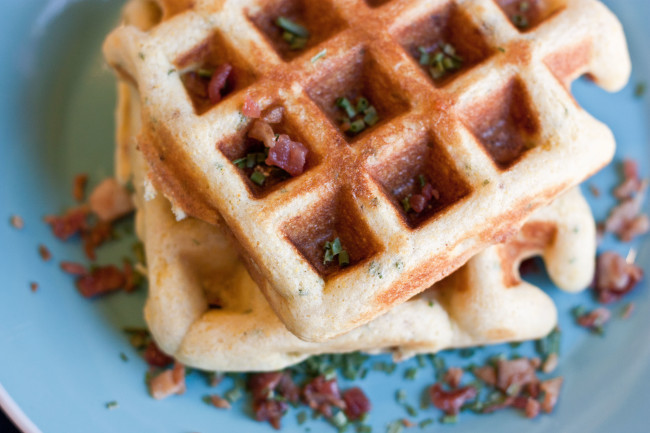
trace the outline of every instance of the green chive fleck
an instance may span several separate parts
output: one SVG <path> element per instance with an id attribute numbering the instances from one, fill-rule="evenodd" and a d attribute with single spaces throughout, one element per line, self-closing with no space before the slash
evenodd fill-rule
<path id="1" fill-rule="evenodd" d="M 401 202 L 404 212 L 408 213 L 411 209 L 410 200 L 410 195 L 404 197 Z"/>
<path id="2" fill-rule="evenodd" d="M 417 374 L 417 369 L 415 368 L 408 368 L 406 371 L 405 369 L 404 378 L 408 380 L 413 380 L 416 378 Z"/>
<path id="3" fill-rule="evenodd" d="M 641 82 L 637 84 L 635 88 L 634 94 L 636 98 L 640 98 L 643 97 L 646 91 L 647 87 L 646 83 L 642 82 Z"/>
<path id="4" fill-rule="evenodd" d="M 389 433 L 402 433 L 404 429 L 404 426 L 401 420 L 395 420 L 388 425 L 387 428 L 386 432 Z"/>
<path id="5" fill-rule="evenodd" d="M 254 171 L 250 176 L 251 181 L 252 181 L 258 185 L 261 186 L 263 185 L 266 179 L 266 176 L 262 173 L 258 171 Z"/>
<path id="6" fill-rule="evenodd" d="M 128 362 L 129 359 L 128 359 L 127 355 L 122 352 L 120 354 L 120 358 L 123 360 L 121 361 Z"/>
<path id="7" fill-rule="evenodd" d="M 434 420 L 430 418 L 428 418 L 419 422 L 418 427 L 419 425 L 420 429 L 423 429 L 428 426 L 434 424 Z"/>
<path id="8" fill-rule="evenodd" d="M 313 63 L 314 63 L 321 59 L 326 57 L 327 51 L 327 49 L 323 49 L 311 58 L 310 62 Z"/>
<path id="9" fill-rule="evenodd" d="M 349 131 L 353 133 L 358 133 L 364 130 L 366 125 L 363 119 L 359 119 L 352 122 L 350 125 Z"/>
<path id="10" fill-rule="evenodd" d="M 110 401 L 105 404 L 105 407 L 110 410 L 111 410 L 115 409 L 119 407 L 119 405 L 117 401 Z"/>
<path id="11" fill-rule="evenodd" d="M 396 391 L 395 398 L 396 402 L 401 404 L 406 402 L 407 396 L 407 394 L 405 390 L 404 389 L 400 389 Z"/>
<path id="12" fill-rule="evenodd" d="M 355 109 L 352 105 L 349 99 L 345 97 L 339 97 L 335 102 L 335 103 L 338 107 L 343 109 L 345 110 L 347 115 L 351 118 L 355 117 L 357 113 Z"/>
<path id="13" fill-rule="evenodd" d="M 300 411 L 296 416 L 298 424 L 301 425 L 305 423 L 307 421 L 308 417 L 307 413 L 304 411 Z"/>
<path id="14" fill-rule="evenodd" d="M 426 184 L 426 179 L 421 173 L 419 176 L 418 174 L 418 179 L 420 186 L 420 187 L 424 187 Z"/>
<path id="15" fill-rule="evenodd" d="M 302 38 L 310 38 L 310 33 L 306 28 L 301 25 L 296 23 L 288 18 L 281 16 L 276 19 L 275 24 L 287 32 L 295 36 Z"/>
<path id="16" fill-rule="evenodd" d="M 444 415 L 440 420 L 441 423 L 444 424 L 454 424 L 458 422 L 458 416 L 456 415 Z"/>

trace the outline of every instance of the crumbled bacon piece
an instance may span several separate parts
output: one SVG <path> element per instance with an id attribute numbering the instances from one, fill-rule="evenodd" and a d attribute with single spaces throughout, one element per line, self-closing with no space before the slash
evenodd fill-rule
<path id="1" fill-rule="evenodd" d="M 628 181 L 619 187 L 615 193 L 623 201 L 612 209 L 609 216 L 605 222 L 604 230 L 618 235 L 620 239 L 627 242 L 631 240 L 636 236 L 647 233 L 650 229 L 650 222 L 647 216 L 641 213 L 641 209 L 645 196 L 648 184 L 647 181 L 642 181 L 637 178 Z M 634 185 L 631 184 L 632 180 Z"/>
<path id="2" fill-rule="evenodd" d="M 16 229 L 20 230 L 24 228 L 24 221 L 22 217 L 18 215 L 12 215 L 10 218 L 10 224 Z"/>
<path id="3" fill-rule="evenodd" d="M 345 403 L 345 407 L 344 412 L 349 420 L 354 421 L 360 418 L 365 414 L 369 412 L 371 408 L 371 403 L 363 391 L 358 387 L 354 387 L 347 390 L 343 393 L 342 398 Z"/>
<path id="4" fill-rule="evenodd" d="M 454 415 L 458 413 L 463 405 L 468 401 L 472 400 L 477 397 L 477 392 L 476 388 L 469 386 L 447 391 L 443 389 L 439 383 L 435 383 L 429 390 L 432 403 L 436 407 L 442 410 L 449 415 Z"/>
<path id="5" fill-rule="evenodd" d="M 404 417 L 401 421 L 404 426 L 404 427 L 409 428 L 414 427 L 416 424 L 405 418 Z"/>
<path id="6" fill-rule="evenodd" d="M 479 379 L 488 385 L 495 386 L 497 381 L 496 369 L 489 365 L 485 365 L 487 366 L 478 367 L 473 370 L 473 374 Z"/>
<path id="7" fill-rule="evenodd" d="M 231 404 L 225 399 L 216 394 L 212 394 L 211 396 L 210 394 L 210 401 L 213 406 L 217 408 L 224 409 L 229 409 L 231 408 Z"/>
<path id="8" fill-rule="evenodd" d="M 222 97 L 221 92 L 226 88 L 227 82 L 233 69 L 231 64 L 225 63 L 216 68 L 212 75 L 209 83 L 207 87 L 208 89 L 208 95 L 211 103 L 214 104 L 219 103 Z"/>
<path id="9" fill-rule="evenodd" d="M 45 245 L 41 244 L 38 247 L 39 254 L 42 260 L 47 261 L 51 260 L 52 256 L 51 252 L 49 250 Z"/>
<path id="10" fill-rule="evenodd" d="M 444 376 L 443 381 L 447 383 L 451 388 L 457 388 L 460 384 L 463 374 L 463 369 L 458 367 L 450 367 L 446 372 Z"/>
<path id="11" fill-rule="evenodd" d="M 313 409 L 328 417 L 332 417 L 332 406 L 337 407 L 341 409 L 345 409 L 345 402 L 341 399 L 336 378 L 327 381 L 323 376 L 318 376 L 306 384 L 303 388 L 302 393 L 304 401 Z"/>
<path id="12" fill-rule="evenodd" d="M 263 142 L 266 147 L 271 148 L 275 145 L 275 135 L 272 128 L 269 123 L 262 120 L 255 120 L 253 123 L 251 128 L 248 133 L 248 137 L 252 138 L 259 141 Z"/>
<path id="13" fill-rule="evenodd" d="M 78 276 L 82 276 L 87 274 L 87 270 L 84 265 L 78 263 L 65 261 L 60 263 L 60 268 L 65 272 L 71 275 Z"/>
<path id="14" fill-rule="evenodd" d="M 533 397 L 520 396 L 515 398 L 512 402 L 512 406 L 516 408 L 524 410 L 526 417 L 530 419 L 537 417 L 539 414 L 541 406 L 539 402 Z"/>
<path id="15" fill-rule="evenodd" d="M 282 417 L 288 409 L 288 406 L 286 402 L 278 400 L 266 399 L 258 399 L 253 401 L 253 411 L 255 415 L 255 419 L 260 422 L 264 421 L 268 421 L 275 429 L 279 430 L 281 426 L 280 421 Z"/>
<path id="16" fill-rule="evenodd" d="M 191 71 L 183 74 L 182 79 L 184 85 L 189 93 L 198 99 L 208 99 L 208 90 L 206 85 L 206 81 L 195 71 Z"/>
<path id="17" fill-rule="evenodd" d="M 628 242 L 639 236 L 646 234 L 650 231 L 650 218 L 645 214 L 639 214 L 631 220 L 617 233 L 621 240 L 625 242 Z"/>
<path id="18" fill-rule="evenodd" d="M 595 284 L 595 288 L 598 298 L 601 303 L 609 303 L 619 299 L 632 290 L 635 285 L 643 278 L 643 270 L 632 263 L 627 263 L 623 257 L 614 252 L 609 251 L 603 253 L 598 257 Z"/>
<path id="19" fill-rule="evenodd" d="M 30 288 L 32 292 L 36 292 L 37 291 L 39 287 L 38 283 L 34 282 L 33 282 L 31 283 L 30 284 Z"/>
<path id="20" fill-rule="evenodd" d="M 482 411 L 482 413 L 491 413 L 507 408 L 511 406 L 515 403 L 516 399 L 515 397 L 506 397 L 506 398 L 499 402 L 490 404 L 490 405 L 484 407 Z"/>
<path id="21" fill-rule="evenodd" d="M 125 279 L 123 274 L 120 269 L 113 265 L 94 268 L 91 272 L 81 276 L 75 284 L 83 297 L 90 298 L 118 290 L 124 287 Z"/>
<path id="22" fill-rule="evenodd" d="M 281 134 L 276 141 L 274 146 L 270 148 L 268 156 L 265 162 L 268 165 L 276 166 L 286 171 L 292 176 L 296 176 L 303 173 L 305 166 L 308 150 L 302 143 L 291 140 L 287 134 Z"/>
<path id="23" fill-rule="evenodd" d="M 497 366 L 497 380 L 496 384 L 499 389 L 511 395 L 516 395 L 526 384 L 534 383 L 538 381 L 534 368 L 526 357 L 513 360 L 507 360 L 499 359 Z"/>
<path id="24" fill-rule="evenodd" d="M 174 359 L 163 352 L 159 348 L 155 342 L 151 340 L 146 348 L 143 356 L 145 360 L 150 366 L 157 367 L 166 367 L 175 361 Z"/>
<path id="25" fill-rule="evenodd" d="M 627 159 L 623 161 L 622 168 L 624 180 L 614 191 L 614 196 L 620 200 L 628 198 L 641 191 L 643 184 L 639 176 L 637 162 L 632 160 Z"/>
<path id="26" fill-rule="evenodd" d="M 595 185 L 590 183 L 589 188 L 593 196 L 597 198 L 600 197 L 601 193 L 600 189 Z"/>
<path id="27" fill-rule="evenodd" d="M 250 95 L 245 96 L 244 104 L 242 110 L 243 115 L 250 118 L 261 118 L 261 109 L 257 101 L 253 99 Z"/>
<path id="28" fill-rule="evenodd" d="M 423 211 L 427 204 L 427 200 L 426 199 L 423 195 L 419 194 L 415 194 L 410 197 L 409 202 L 409 203 L 411 207 L 416 213 L 421 213 L 419 212 Z"/>
<path id="29" fill-rule="evenodd" d="M 104 221 L 99 221 L 93 227 L 82 229 L 82 237 L 86 256 L 91 260 L 96 260 L 96 254 L 95 250 L 105 242 L 112 238 L 113 234 L 112 224 Z"/>
<path id="30" fill-rule="evenodd" d="M 422 194 L 427 201 L 430 201 L 433 197 L 437 200 L 439 199 L 440 195 L 438 190 L 433 188 L 433 187 L 430 183 L 426 183 L 422 189 Z"/>
<path id="31" fill-rule="evenodd" d="M 604 324 L 608 322 L 611 317 L 610 311 L 603 307 L 600 307 L 590 312 L 583 314 L 577 318 L 577 322 L 580 326 L 594 330 L 601 328 Z"/>
<path id="32" fill-rule="evenodd" d="M 82 202 L 84 200 L 85 192 L 85 188 L 87 184 L 88 178 L 87 174 L 82 173 L 75 176 L 73 182 L 73 195 L 74 199 L 78 202 Z"/>
<path id="33" fill-rule="evenodd" d="M 153 398 L 160 400 L 174 394 L 182 394 L 186 391 L 185 378 L 185 367 L 179 363 L 175 363 L 173 368 L 164 371 L 152 379 L 150 383 L 150 391 Z"/>
<path id="34" fill-rule="evenodd" d="M 125 280 L 124 288 L 125 292 L 129 293 L 133 291 L 137 288 L 138 284 L 138 276 L 135 272 L 133 266 L 130 261 L 125 259 L 123 262 L 123 273 Z"/>
<path id="35" fill-rule="evenodd" d="M 284 111 L 284 107 L 279 106 L 272 109 L 271 109 L 262 116 L 262 120 L 268 123 L 273 124 L 280 123 L 282 120 Z"/>
<path id="36" fill-rule="evenodd" d="M 82 206 L 68 210 L 63 216 L 48 215 L 43 219 L 51 226 L 54 235 L 61 240 L 65 241 L 74 235 L 79 233 L 86 228 L 87 224 L 86 218 L 88 214 L 88 210 L 85 206 Z"/>
<path id="37" fill-rule="evenodd" d="M 277 391 L 288 401 L 296 404 L 299 400 L 300 394 L 300 390 L 291 377 L 289 373 L 284 373 L 277 387 Z"/>
<path id="38" fill-rule="evenodd" d="M 280 372 L 267 372 L 263 373 L 258 373 L 250 375 L 248 381 L 248 387 L 252 393 L 253 399 L 266 399 L 273 392 L 280 382 L 284 373 Z"/>
<path id="39" fill-rule="evenodd" d="M 544 398 L 541 404 L 542 410 L 547 413 L 551 413 L 557 402 L 563 381 L 563 377 L 558 377 L 541 382 L 540 388 L 544 393 Z"/>
<path id="40" fill-rule="evenodd" d="M 90 209 L 102 220 L 108 222 L 113 221 L 130 213 L 134 210 L 134 205 L 132 201 L 130 193 L 114 178 L 108 178 L 103 181 L 94 189 L 89 198 Z"/>

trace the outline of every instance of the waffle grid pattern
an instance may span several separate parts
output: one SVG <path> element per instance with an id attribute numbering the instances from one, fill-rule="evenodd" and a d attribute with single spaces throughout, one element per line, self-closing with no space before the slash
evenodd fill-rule
<path id="1" fill-rule="evenodd" d="M 322 39 L 288 61 L 257 23 L 268 10 L 252 2 L 196 1 L 192 8 L 172 16 L 146 34 L 128 26 L 117 30 L 106 43 L 108 62 L 136 83 L 143 99 L 146 132 L 140 144 L 153 171 L 154 182 L 182 212 L 215 223 L 222 217 L 240 243 L 252 271 L 275 310 L 292 332 L 304 339 L 317 341 L 336 336 L 368 321 L 452 272 L 477 252 L 516 230 L 530 213 L 608 163 L 614 151 L 612 132 L 583 111 L 568 92 L 568 83 L 586 72 L 609 91 L 626 83 L 630 63 L 618 21 L 599 3 L 591 0 L 566 1 L 532 29 L 519 32 L 494 0 L 394 1 L 372 8 L 363 1 L 335 0 L 326 3 L 333 30 L 319 29 Z M 245 98 L 254 98 L 263 109 L 283 105 L 285 117 L 282 127 L 295 132 L 311 153 L 304 174 L 261 192 L 231 162 L 251 122 L 240 114 Z M 414 22 L 439 15 L 441 25 L 465 23 L 482 47 L 476 61 L 441 83 L 435 83 L 412 56 Z M 202 114 L 197 113 L 179 75 L 186 69 L 201 65 L 203 48 L 217 35 L 225 55 L 239 56 L 256 78 Z M 352 139 L 342 133 L 332 115 L 333 88 L 346 92 L 359 86 L 380 114 L 380 122 Z M 418 218 L 404 213 L 394 186 L 411 181 L 421 172 L 440 185 L 440 206 Z M 309 238 L 318 245 L 336 234 L 351 251 L 351 266 L 340 269 L 322 266 L 317 246 L 308 245 Z M 488 143 L 493 125 L 503 125 L 507 140 L 519 143 L 514 155 L 501 162 Z M 310 2 L 287 1 L 308 9 Z M 603 27 L 618 30 L 619 34 L 604 34 Z M 533 125 L 522 129 L 521 121 Z"/>

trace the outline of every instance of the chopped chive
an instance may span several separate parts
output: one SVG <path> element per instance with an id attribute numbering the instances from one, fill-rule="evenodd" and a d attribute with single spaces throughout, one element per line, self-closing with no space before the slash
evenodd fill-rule
<path id="1" fill-rule="evenodd" d="M 326 247 L 325 251 L 323 264 L 326 264 L 333 260 L 333 255 L 331 249 L 327 249 Z"/>
<path id="2" fill-rule="evenodd" d="M 407 404 L 404 406 L 409 416 L 413 417 L 417 417 L 418 415 L 418 413 L 416 409 L 412 406 L 408 404 Z"/>
<path id="3" fill-rule="evenodd" d="M 402 404 L 400 403 L 405 403 L 407 398 L 407 394 L 405 390 L 404 389 L 400 389 L 396 391 L 395 398 L 396 402 Z"/>
<path id="4" fill-rule="evenodd" d="M 115 409 L 119 407 L 119 405 L 117 401 L 110 401 L 105 404 L 105 407 L 110 410 L 111 410 Z"/>
<path id="5" fill-rule="evenodd" d="M 378 114 L 374 106 L 370 106 L 365 112 L 365 116 L 364 116 L 363 120 L 368 126 L 372 126 L 376 124 L 379 120 Z"/>
<path id="6" fill-rule="evenodd" d="M 529 2 L 527 1 L 522 1 L 519 5 L 519 9 L 521 12 L 525 12 L 529 10 L 530 6 Z"/>
<path id="7" fill-rule="evenodd" d="M 464 348 L 459 350 L 459 354 L 461 357 L 462 358 L 466 359 L 471 357 L 475 354 L 475 350 L 471 348 Z"/>
<path id="8" fill-rule="evenodd" d="M 428 418 L 419 422 L 418 426 L 422 429 L 430 425 L 434 424 L 434 420 L 430 418 Z"/>
<path id="9" fill-rule="evenodd" d="M 420 174 L 419 176 L 418 174 L 418 179 L 420 186 L 420 187 L 424 187 L 426 184 L 426 177 L 425 179 L 424 175 Z"/>
<path id="10" fill-rule="evenodd" d="M 237 401 L 242 398 L 243 395 L 240 387 L 236 385 L 235 387 L 228 391 L 224 394 L 224 398 L 231 404 Z"/>
<path id="11" fill-rule="evenodd" d="M 356 107 L 356 111 L 359 112 L 363 112 L 370 107 L 370 104 L 368 100 L 364 97 L 360 97 L 357 102 Z"/>
<path id="12" fill-rule="evenodd" d="M 128 362 L 129 359 L 128 358 L 126 354 L 122 352 L 120 354 L 120 358 L 123 360 L 121 361 Z"/>
<path id="13" fill-rule="evenodd" d="M 357 113 L 355 109 L 352 105 L 348 98 L 344 97 L 339 97 L 335 102 L 336 106 L 346 111 L 346 114 L 351 118 L 355 117 Z"/>
<path id="14" fill-rule="evenodd" d="M 441 423 L 444 424 L 454 424 L 458 422 L 458 416 L 456 415 L 444 415 L 440 420 Z"/>
<path id="15" fill-rule="evenodd" d="M 308 40 L 305 38 L 298 37 L 294 37 L 292 41 L 290 43 L 290 49 L 293 50 L 299 50 L 304 49 L 306 45 Z"/>
<path id="16" fill-rule="evenodd" d="M 402 433 L 404 429 L 404 426 L 401 420 L 395 420 L 388 425 L 387 428 L 386 432 L 389 433 Z"/>
<path id="17" fill-rule="evenodd" d="M 357 133 L 362 131 L 365 129 L 366 125 L 364 121 L 365 120 L 359 119 L 354 121 L 350 124 L 350 128 L 349 131 L 353 133 Z"/>
<path id="18" fill-rule="evenodd" d="M 368 425 L 359 425 L 358 427 L 357 425 L 356 432 L 359 433 L 372 433 L 372 427 Z"/>
<path id="19" fill-rule="evenodd" d="M 524 29 L 528 27 L 529 23 L 526 17 L 520 14 L 516 14 L 512 17 L 512 21 L 514 25 L 520 29 Z"/>
<path id="20" fill-rule="evenodd" d="M 408 213 L 411 209 L 410 200 L 410 194 L 402 199 L 401 203 L 404 210 L 404 212 Z"/>
<path id="21" fill-rule="evenodd" d="M 309 38 L 310 34 L 306 28 L 301 25 L 296 23 L 288 18 L 283 16 L 281 16 L 276 19 L 275 24 L 279 27 L 288 32 L 296 36 L 303 38 Z"/>
<path id="22" fill-rule="evenodd" d="M 645 92 L 646 92 L 647 86 L 645 82 L 641 82 L 636 85 L 634 93 L 635 97 L 640 98 L 644 96 Z"/>
<path id="23" fill-rule="evenodd" d="M 331 245 L 331 249 L 333 254 L 335 255 L 339 254 L 342 250 L 340 239 L 338 236 L 330 245 Z"/>
<path id="24" fill-rule="evenodd" d="M 522 344 L 522 342 L 513 342 L 509 343 L 509 345 L 511 348 L 519 348 Z"/>
<path id="25" fill-rule="evenodd" d="M 301 425 L 305 423 L 307 421 L 308 417 L 307 413 L 304 411 L 300 411 L 296 416 L 297 421 L 299 425 Z"/>
<path id="26" fill-rule="evenodd" d="M 255 183 L 260 186 L 262 186 L 266 179 L 266 177 L 263 173 L 256 171 L 250 175 L 250 179 Z"/>
<path id="27" fill-rule="evenodd" d="M 257 163 L 257 159 L 256 154 L 252 153 L 249 153 L 246 157 L 246 168 L 253 168 Z"/>
<path id="28" fill-rule="evenodd" d="M 244 158 L 239 158 L 233 161 L 233 164 L 242 169 L 245 168 L 247 159 L 246 157 L 242 157 Z"/>
<path id="29" fill-rule="evenodd" d="M 428 305 L 429 307 L 433 307 L 435 306 L 435 302 L 431 300 L 429 302 L 428 300 Z"/>
<path id="30" fill-rule="evenodd" d="M 213 74 L 213 71 L 209 69 L 203 68 L 201 68 L 197 70 L 197 74 L 202 78 L 211 78 Z"/>
<path id="31" fill-rule="evenodd" d="M 426 65 L 430 64 L 431 60 L 431 58 L 430 54 L 427 50 L 427 49 L 419 45 L 418 50 L 420 53 L 419 63 L 422 65 Z"/>
<path id="32" fill-rule="evenodd" d="M 348 424 L 348 420 L 344 412 L 339 410 L 336 414 L 331 417 L 331 420 L 332 424 L 338 428 L 342 428 L 346 425 Z"/>
<path id="33" fill-rule="evenodd" d="M 327 53 L 327 49 L 323 49 L 311 58 L 309 62 L 314 63 L 319 60 L 325 57 Z"/>
<path id="34" fill-rule="evenodd" d="M 408 380 L 413 380 L 416 378 L 417 374 L 417 369 L 415 368 L 408 368 L 406 371 L 405 369 L 404 378 Z"/>
<path id="35" fill-rule="evenodd" d="M 505 53 L 506 51 L 506 49 L 500 46 L 496 48 L 498 49 L 497 50 L 501 52 L 501 53 Z"/>
<path id="36" fill-rule="evenodd" d="M 349 255 L 347 251 L 344 250 L 340 252 L 338 256 L 339 262 L 339 266 L 344 266 L 349 265 L 350 261 Z"/>
<path id="37" fill-rule="evenodd" d="M 417 356 L 416 354 L 416 360 L 418 364 L 418 367 L 423 368 L 421 367 L 425 367 L 425 358 L 422 354 L 418 354 Z"/>
<path id="38" fill-rule="evenodd" d="M 586 308 L 583 306 L 575 306 L 571 311 L 572 314 L 575 319 L 576 319 L 582 316 L 586 313 Z"/>

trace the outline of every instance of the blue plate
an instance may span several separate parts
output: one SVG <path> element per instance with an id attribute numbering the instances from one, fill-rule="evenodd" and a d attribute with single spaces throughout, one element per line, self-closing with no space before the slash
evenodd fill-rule
<path id="1" fill-rule="evenodd" d="M 193 432 L 230 431 L 271 432 L 269 425 L 254 422 L 241 406 L 224 413 L 202 403 L 200 397 L 210 390 L 198 374 L 189 376 L 187 394 L 158 402 L 148 397 L 143 379 L 146 367 L 121 331 L 124 326 L 141 326 L 145 293 L 118 294 L 93 302 L 81 298 L 73 287 L 71 279 L 58 269 L 59 260 L 84 260 L 77 245 L 57 242 L 42 221 L 42 215 L 59 212 L 71 204 L 71 182 L 74 174 L 87 171 L 95 182 L 112 173 L 114 78 L 101 59 L 100 47 L 103 39 L 117 21 L 121 2 L 92 0 L 2 0 L 0 55 L 4 65 L 0 70 L 0 123 L 2 156 L 0 164 L 0 242 L 0 274 L 6 278 L 0 290 L 0 403 L 25 431 L 70 432 Z M 559 292 L 541 275 L 539 280 L 557 302 L 563 334 L 561 364 L 557 372 L 567 379 L 556 412 L 529 422 L 512 410 L 481 417 L 463 414 L 461 424 L 444 428 L 458 433 L 480 429 L 484 431 L 648 432 L 647 412 L 650 395 L 650 299 L 643 283 L 630 298 L 638 307 L 630 320 L 612 320 L 603 339 L 573 326 L 569 309 L 578 304 L 593 306 L 590 294 L 572 295 Z M 647 54 L 647 42 L 650 38 L 650 4 L 647 0 L 605 1 L 618 14 L 626 29 L 635 68 L 629 87 L 613 96 L 582 80 L 573 85 L 578 100 L 594 115 L 611 126 L 619 143 L 617 158 L 632 157 L 641 162 L 643 175 L 650 176 L 647 99 L 634 98 L 634 85 L 650 78 L 650 58 Z M 361 383 L 375 405 L 370 418 L 375 432 L 383 432 L 389 422 L 407 415 L 394 400 L 395 389 L 404 388 L 417 408 L 421 392 L 434 381 L 432 367 L 423 367 L 414 381 L 403 380 L 404 369 L 414 365 L 412 361 L 400 366 L 392 376 L 374 370 Z M 481 361 L 492 353 L 514 350 L 506 345 L 483 350 L 467 360 L 454 353 L 444 355 L 449 365 Z M 589 182 L 608 192 L 617 181 L 616 170 L 610 166 Z M 129 240 L 102 248 L 100 262 L 117 261 L 128 247 Z M 597 200 L 587 193 L 597 218 L 602 220 L 614 200 L 607 194 Z M 649 243 L 638 243 L 638 262 L 650 273 Z M 305 426 L 298 427 L 293 411 L 282 420 L 287 431 L 305 431 Z M 54 253 L 54 261 L 42 262 L 36 251 L 41 242 Z M 22 215 L 26 223 L 23 231 L 14 230 L 7 222 L 12 214 Z M 602 247 L 626 254 L 631 246 L 619 244 L 608 238 Z M 322 421 L 308 421 L 311 431 L 335 431 Z M 420 412 L 415 421 L 440 415 L 429 408 Z M 522 354 L 532 353 L 531 342 L 515 350 Z M 32 294 L 28 285 L 33 281 L 40 283 L 39 291 Z M 108 411 L 105 404 L 116 400 L 120 407 Z M 615 318 L 622 305 L 613 306 Z M 120 357 L 121 351 L 129 357 L 125 363 Z M 228 389 L 225 382 L 216 391 Z"/>

